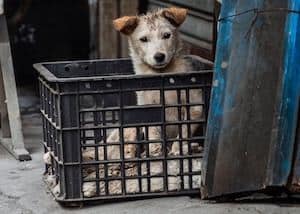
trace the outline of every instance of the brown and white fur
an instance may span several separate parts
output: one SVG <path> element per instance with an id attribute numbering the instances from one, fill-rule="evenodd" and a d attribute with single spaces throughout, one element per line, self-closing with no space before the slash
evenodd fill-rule
<path id="1" fill-rule="evenodd" d="M 191 66 L 181 53 L 181 43 L 178 32 L 178 28 L 185 20 L 187 13 L 187 9 L 175 8 L 168 8 L 159 10 L 139 16 L 125 16 L 112 21 L 115 29 L 126 35 L 128 39 L 130 52 L 135 72 L 138 75 L 165 73 L 174 73 L 187 72 L 191 70 Z M 128 128 L 124 130 L 124 158 L 134 158 L 136 154 L 136 149 L 135 144 L 129 144 L 126 142 L 131 142 L 136 140 L 136 128 Z M 159 91 L 137 91 L 138 105 L 157 104 L 161 103 Z M 162 145 L 159 143 L 149 143 L 149 151 L 151 156 L 158 156 L 162 155 Z M 199 106 L 192 106 L 190 109 L 190 120 L 196 120 L 202 118 L 202 108 Z M 177 108 L 170 108 L 165 111 L 167 121 L 178 121 L 179 119 Z M 164 95 L 166 104 L 177 104 L 177 95 L 175 91 L 170 91 Z M 118 146 L 114 147 L 108 147 L 107 156 L 108 159 L 114 159 L 120 157 L 120 151 Z M 153 127 L 149 129 L 149 140 L 156 140 L 161 138 L 161 129 Z M 168 138 L 179 138 L 179 131 L 177 126 L 167 128 L 166 133 Z M 83 187 L 84 196 L 92 196 L 95 188 L 95 184 L 85 183 Z M 117 130 L 111 133 L 106 140 L 107 143 L 120 142 L 119 131 Z M 201 91 L 194 91 L 189 94 L 191 101 L 198 103 L 202 101 L 202 96 Z M 175 141 L 172 145 L 169 154 L 172 155 L 180 155 L 179 142 Z M 88 151 L 83 152 L 83 160 L 90 160 L 94 158 L 94 150 Z M 182 137 L 183 139 L 188 137 L 187 125 L 182 125 Z M 182 112 L 181 119 L 187 120 L 187 113 L 185 108 L 182 108 Z M 183 153 L 188 154 L 187 142 L 183 142 Z M 191 125 L 191 134 L 193 134 L 197 128 L 197 125 Z M 186 103 L 186 95 L 181 95 L 181 103 Z M 98 151 L 99 157 L 103 157 L 103 149 Z M 44 160 L 48 160 L 46 156 Z"/>
<path id="2" fill-rule="evenodd" d="M 177 8 L 162 9 L 139 16 L 124 16 L 113 21 L 115 29 L 119 31 L 128 37 L 130 55 L 132 59 L 134 70 L 137 75 L 142 74 L 173 73 L 186 72 L 191 70 L 191 66 L 187 60 L 183 58 L 181 51 L 182 47 L 178 32 L 178 28 L 185 20 L 187 13 L 187 9 Z M 158 91 L 142 91 L 137 93 L 138 105 L 156 104 L 160 104 L 160 96 Z M 177 109 L 171 108 L 166 110 L 166 121 L 178 121 Z M 165 104 L 177 104 L 177 96 L 176 92 L 168 92 L 165 97 Z M 161 144 L 149 144 L 150 155 L 156 156 L 161 155 Z M 202 109 L 199 107 L 191 107 L 191 120 L 199 119 L 202 115 Z M 161 137 L 160 129 L 156 128 L 149 129 L 149 138 L 153 140 Z M 178 127 L 169 127 L 166 132 L 168 138 L 173 138 L 178 137 Z M 125 150 L 129 156 L 135 157 L 135 149 L 134 145 L 125 145 Z M 190 99 L 196 101 L 201 102 L 202 97 L 200 92 L 195 92 L 190 95 Z M 179 143 L 175 142 L 172 147 L 171 154 L 179 154 Z M 136 134 L 134 129 L 128 129 L 128 133 L 124 135 L 133 139 Z M 187 127 L 183 126 L 182 138 L 187 138 Z M 192 124 L 191 129 L 192 134 L 198 126 Z M 118 131 L 111 134 L 118 140 Z M 186 103 L 185 96 L 181 95 L 181 102 Z M 181 118 L 186 119 L 186 112 L 183 111 Z M 187 153 L 187 146 L 185 145 L 184 152 Z"/>
<path id="3" fill-rule="evenodd" d="M 162 9 L 140 16 L 127 16 L 114 20 L 113 24 L 116 29 L 128 37 L 129 47 L 130 53 L 136 74 L 144 74 L 167 73 L 181 72 L 188 68 L 188 64 L 181 56 L 181 41 L 178 34 L 178 28 L 184 21 L 186 17 L 187 11 L 186 9 L 174 8 L 169 8 L 167 9 Z M 165 56 L 161 60 L 159 56 Z"/>
<path id="4" fill-rule="evenodd" d="M 128 36 L 129 47 L 135 73 L 139 75 L 163 73 L 173 73 L 186 72 L 191 70 L 191 66 L 183 57 L 181 53 L 181 43 L 178 33 L 178 27 L 184 22 L 187 13 L 186 9 L 175 8 L 159 9 L 158 11 L 139 16 L 127 16 L 117 19 L 113 22 L 115 29 Z M 136 145 L 127 143 L 136 141 L 137 132 L 135 128 L 128 128 L 124 130 L 124 155 L 125 159 L 135 158 L 136 154 Z M 159 91 L 137 91 L 138 105 L 157 104 L 161 103 Z M 163 155 L 161 143 L 149 143 L 149 150 L 150 156 L 158 156 Z M 179 119 L 177 108 L 167 108 L 165 113 L 167 121 L 178 121 Z M 89 197 L 94 196 L 96 187 L 94 183 L 84 183 L 83 188 L 84 196 Z M 199 106 L 192 106 L 190 109 L 190 120 L 200 119 L 202 116 L 202 108 Z M 148 130 L 149 140 L 156 140 L 162 137 L 160 128 L 153 127 Z M 177 95 L 175 91 L 170 91 L 164 95 L 166 104 L 177 104 Z M 114 147 L 108 147 L 107 156 L 108 159 L 114 159 L 120 157 L 120 150 L 118 146 Z M 179 131 L 177 126 L 173 126 L 166 129 L 166 134 L 168 138 L 179 138 Z M 120 142 L 119 134 L 119 130 L 115 130 L 106 138 L 106 143 Z M 196 102 L 198 103 L 202 101 L 202 96 L 201 91 L 194 91 L 189 94 L 191 102 Z M 169 155 L 180 155 L 180 143 L 176 141 L 172 144 Z M 94 151 L 87 151 L 83 153 L 83 159 L 88 160 L 94 158 Z M 187 125 L 182 125 L 182 137 L 183 139 L 188 137 Z M 188 149 L 187 142 L 183 141 L 183 154 L 188 154 Z M 183 120 L 187 120 L 187 113 L 185 108 L 182 108 L 182 116 Z M 191 133 L 193 134 L 197 128 L 197 125 L 191 125 Z M 186 95 L 181 95 L 181 103 L 186 103 Z M 103 157 L 103 150 L 98 150 L 99 157 Z M 150 170 L 159 171 L 160 165 L 156 168 Z M 95 171 L 88 176 L 95 177 Z M 137 187 L 133 185 L 130 187 L 134 189 Z M 174 167 L 176 168 L 180 167 L 175 164 Z"/>
<path id="5" fill-rule="evenodd" d="M 181 53 L 181 43 L 178 32 L 178 28 L 185 20 L 187 13 L 187 9 L 177 8 L 162 9 L 139 16 L 124 16 L 113 21 L 114 28 L 128 37 L 129 47 L 135 73 L 139 74 L 176 73 L 191 71 L 191 66 Z M 128 128 L 124 130 L 124 158 L 134 158 L 136 153 L 136 148 L 134 144 L 127 144 L 136 140 L 136 128 Z M 157 104 L 161 103 L 160 96 L 158 91 L 137 91 L 138 105 Z M 178 121 L 179 116 L 176 108 L 166 108 L 166 121 Z M 202 115 L 202 107 L 198 106 L 194 106 L 190 108 L 190 119 L 193 120 L 201 119 Z M 165 104 L 177 104 L 177 95 L 175 91 L 170 91 L 165 94 Z M 161 144 L 149 143 L 150 156 L 158 156 L 162 154 L 161 148 Z M 109 146 L 107 153 L 108 159 L 113 159 L 120 156 L 119 146 Z M 161 139 L 161 129 L 153 127 L 149 129 L 149 140 Z M 168 138 L 179 138 L 179 131 L 177 126 L 167 127 L 166 133 Z M 120 142 L 119 135 L 119 131 L 115 130 L 110 134 L 106 140 L 107 143 Z M 191 102 L 202 102 L 202 96 L 201 91 L 194 91 L 189 94 Z M 83 160 L 90 160 L 94 158 L 94 150 L 83 152 Z M 170 154 L 179 155 L 179 142 L 174 142 L 171 149 Z M 187 138 L 188 134 L 187 125 L 182 125 L 182 138 Z M 180 118 L 187 119 L 187 113 L 184 107 Z M 187 154 L 187 143 L 183 141 L 183 152 Z M 181 103 L 186 103 L 186 95 L 181 94 Z M 193 134 L 197 128 L 197 125 L 191 125 L 191 133 Z M 164 59 L 157 60 L 157 54 L 162 54 Z M 98 152 L 100 157 L 104 156 L 101 148 Z M 49 162 L 48 158 L 49 154 L 45 154 L 44 159 Z"/>

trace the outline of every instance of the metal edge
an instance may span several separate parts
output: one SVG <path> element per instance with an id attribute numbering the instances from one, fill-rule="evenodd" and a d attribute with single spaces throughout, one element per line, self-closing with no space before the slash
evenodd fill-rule
<path id="1" fill-rule="evenodd" d="M 297 117 L 299 106 L 299 86 L 297 87 L 297 78 L 300 79 L 296 75 L 297 71 L 294 70 L 298 67 L 299 61 L 297 64 L 296 53 L 296 49 L 295 45 L 297 41 L 298 28 L 300 19 L 299 14 L 291 13 L 286 16 L 284 34 L 285 32 L 284 45 L 284 61 L 282 67 L 284 77 L 281 83 L 282 93 L 277 95 L 277 99 L 283 100 L 276 107 L 276 112 L 279 116 L 273 120 L 273 124 L 279 124 L 279 130 L 274 130 L 272 137 L 272 143 L 270 148 L 275 148 L 270 151 L 268 165 L 268 169 L 266 181 L 266 185 L 271 186 L 273 185 L 282 186 L 286 185 L 293 170 L 291 164 L 293 158 L 295 139 L 296 137 Z M 289 0 L 289 9 L 297 11 L 300 7 L 299 1 Z M 297 88 L 297 90 L 293 91 L 292 87 Z"/>
<path id="2" fill-rule="evenodd" d="M 226 70 L 221 65 L 223 61 L 228 61 L 229 56 L 229 52 L 232 29 L 233 22 L 230 20 L 227 21 L 225 20 L 220 22 L 219 31 L 219 36 L 217 42 L 217 52 L 215 62 L 212 84 L 211 92 L 210 107 L 207 122 L 207 127 L 204 154 L 201 171 L 203 176 L 201 182 L 201 195 L 202 199 L 206 199 L 213 195 L 213 185 L 214 173 L 215 165 L 209 166 L 209 163 L 213 164 L 216 157 L 217 151 L 217 146 L 212 144 L 212 142 L 217 141 L 218 134 L 215 134 L 220 131 L 221 123 L 220 115 L 223 110 L 223 106 L 224 100 L 220 97 L 221 92 L 226 88 Z M 234 9 L 233 2 L 223 6 L 220 15 L 223 17 L 233 13 Z M 221 37 L 221 35 L 226 35 L 226 37 Z M 218 124 L 214 123 L 218 120 Z M 211 151 L 215 149 L 216 151 Z"/>

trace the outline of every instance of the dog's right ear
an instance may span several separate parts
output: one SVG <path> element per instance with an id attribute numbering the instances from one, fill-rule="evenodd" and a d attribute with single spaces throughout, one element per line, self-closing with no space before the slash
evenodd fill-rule
<path id="1" fill-rule="evenodd" d="M 129 35 L 134 31 L 138 24 L 138 17 L 136 16 L 125 16 L 114 20 L 113 23 L 114 27 L 116 30 L 121 32 L 126 35 Z"/>

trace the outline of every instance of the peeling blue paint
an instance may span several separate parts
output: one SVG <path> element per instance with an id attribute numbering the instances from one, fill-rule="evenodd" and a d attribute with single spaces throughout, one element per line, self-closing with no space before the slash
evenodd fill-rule
<path id="1" fill-rule="evenodd" d="M 287 181 L 291 171 L 293 152 L 294 147 L 298 112 L 299 108 L 300 86 L 300 14 L 294 13 L 289 13 L 286 24 L 285 35 L 286 33 L 285 46 L 285 55 L 283 70 L 283 88 L 281 96 L 282 101 L 279 108 L 279 131 L 277 141 L 278 148 L 277 159 L 280 163 L 277 168 L 274 168 L 272 184 L 280 185 L 285 184 Z M 300 11 L 300 0 L 290 0 L 289 2 L 291 10 Z"/>
<path id="2" fill-rule="evenodd" d="M 227 44 L 230 43 L 232 31 L 232 20 L 228 20 L 224 20 L 219 23 L 219 34 L 226 36 L 222 37 L 218 37 L 218 41 L 217 52 L 220 53 L 216 56 L 215 63 L 214 78 L 213 82 L 217 82 L 217 84 L 213 84 L 211 95 L 211 100 L 209 114 L 209 118 L 207 125 L 207 130 L 210 131 L 206 133 L 207 138 L 206 141 L 213 142 L 217 142 L 216 137 L 219 137 L 212 131 L 220 129 L 220 123 L 216 123 L 215 121 L 220 121 L 220 117 L 222 116 L 223 110 L 222 91 L 226 90 L 225 89 L 225 82 L 226 82 L 224 73 L 227 69 L 222 68 L 221 65 L 224 60 L 228 62 L 229 58 L 229 48 Z M 235 14 L 235 6 L 236 0 L 230 0 L 222 6 L 220 17 L 226 17 Z M 206 174 L 205 175 L 208 159 L 209 152 L 205 152 L 207 155 L 207 157 L 204 157 L 204 161 L 202 165 L 203 169 L 203 183 L 205 183 Z M 211 145 L 205 147 L 205 150 L 209 150 Z"/>
<path id="3" fill-rule="evenodd" d="M 214 82 L 212 90 L 211 100 L 207 131 L 203 165 L 203 192 L 209 197 L 238 192 L 259 190 L 269 186 L 281 186 L 286 184 L 291 171 L 300 98 L 300 14 L 278 10 L 278 16 L 265 13 L 258 15 L 256 22 L 252 23 L 255 14 L 251 12 L 242 15 L 224 19 L 220 22 L 214 73 Z M 300 11 L 300 0 L 255 0 L 251 1 L 239 0 L 225 0 L 223 4 L 220 17 L 226 17 L 255 8 L 262 9 L 282 8 L 287 6 L 291 10 Z M 261 169 L 255 178 L 254 175 L 257 168 Z M 272 38 L 281 45 L 272 44 Z M 253 105 L 256 101 L 260 101 L 258 105 Z M 280 33 L 278 36 L 272 32 Z M 271 51 L 276 49 L 279 53 Z M 270 47 L 270 52 L 265 50 Z M 246 35 L 248 28 L 250 33 Z M 267 83 L 263 77 L 267 77 Z M 250 122 L 251 128 L 247 127 Z M 275 26 L 276 22 L 281 24 Z M 260 126 L 262 130 L 256 129 Z M 248 81 L 251 83 L 248 88 Z M 266 99 L 267 104 L 263 105 Z M 242 97 L 247 94 L 247 98 Z"/>

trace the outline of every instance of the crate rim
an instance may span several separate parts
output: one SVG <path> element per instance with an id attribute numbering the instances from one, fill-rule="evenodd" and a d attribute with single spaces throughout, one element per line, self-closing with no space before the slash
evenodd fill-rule
<path id="1" fill-rule="evenodd" d="M 51 72 L 44 66 L 49 64 L 74 63 L 82 63 L 101 62 L 120 61 L 127 61 L 132 60 L 129 58 L 118 58 L 114 59 L 102 59 L 84 60 L 64 61 L 46 62 L 36 63 L 32 65 L 36 69 L 40 76 L 44 77 L 48 82 L 57 83 L 77 82 L 109 80 L 132 79 L 137 79 L 146 78 L 161 77 L 184 76 L 188 74 L 197 74 L 201 73 L 206 74 L 213 74 L 213 69 L 195 70 L 186 72 L 170 73 L 164 73 L 150 74 L 142 75 L 138 74 L 120 75 L 104 76 L 82 77 L 64 78 L 60 78 L 51 73 Z M 187 55 L 184 57 L 192 57 L 201 58 L 195 55 Z"/>

